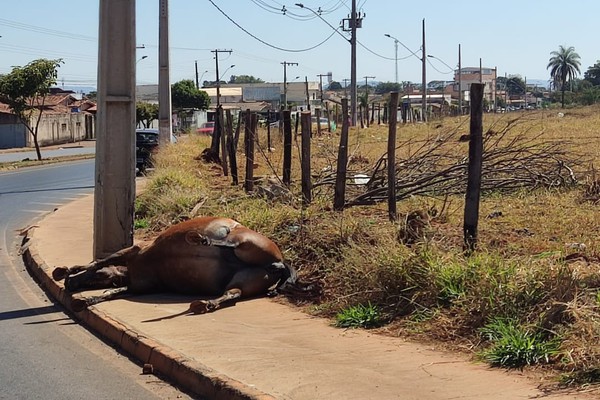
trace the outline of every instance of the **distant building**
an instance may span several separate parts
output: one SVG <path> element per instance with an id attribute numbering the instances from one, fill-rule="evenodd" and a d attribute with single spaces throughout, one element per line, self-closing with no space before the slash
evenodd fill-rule
<path id="1" fill-rule="evenodd" d="M 475 67 L 464 67 L 459 70 L 456 70 L 454 75 L 455 89 L 462 97 L 463 101 L 469 101 L 469 96 L 471 84 L 476 83 L 480 83 L 484 84 L 484 97 L 490 104 L 494 104 L 496 93 L 495 89 L 496 87 L 497 72 L 495 68 L 481 67 L 483 68 Z M 459 79 L 460 81 L 460 88 L 459 85 Z"/>

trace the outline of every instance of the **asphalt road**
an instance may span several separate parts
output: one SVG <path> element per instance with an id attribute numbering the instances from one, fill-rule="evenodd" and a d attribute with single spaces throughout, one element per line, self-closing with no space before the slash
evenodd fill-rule
<path id="1" fill-rule="evenodd" d="M 33 223 L 62 204 L 93 192 L 94 160 L 49 165 L 0 173 L 0 355 L 0 399 L 160 399 L 191 398 L 152 375 L 141 375 L 141 367 L 120 354 L 72 320 L 60 306 L 55 305 L 33 281 L 27 272 L 18 252 L 20 241 L 17 231 Z"/>

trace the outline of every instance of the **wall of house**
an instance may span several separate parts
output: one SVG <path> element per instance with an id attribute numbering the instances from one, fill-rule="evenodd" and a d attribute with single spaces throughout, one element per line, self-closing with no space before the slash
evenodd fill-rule
<path id="1" fill-rule="evenodd" d="M 85 132 L 91 127 L 93 128 L 93 124 L 86 123 L 85 113 L 72 113 L 70 114 L 43 114 L 38 129 L 38 142 L 40 146 L 44 146 L 56 144 L 70 143 L 84 140 L 89 136 L 89 132 Z M 27 136 L 27 147 L 34 147 L 33 136 L 29 133 Z M 34 120 L 31 124 L 35 124 Z"/>
<path id="2" fill-rule="evenodd" d="M 14 123 L 12 124 L 4 123 L 0 125 L 0 149 L 8 149 L 15 148 L 26 147 L 26 129 L 24 125 L 20 123 Z"/>

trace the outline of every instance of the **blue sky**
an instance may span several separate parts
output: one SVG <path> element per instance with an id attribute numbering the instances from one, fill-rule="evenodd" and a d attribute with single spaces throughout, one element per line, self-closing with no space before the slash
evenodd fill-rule
<path id="1" fill-rule="evenodd" d="M 505 0 L 501 2 L 474 0 L 447 1 L 357 0 L 358 9 L 366 15 L 358 32 L 357 75 L 360 84 L 366 76 L 375 76 L 374 81 L 395 82 L 395 59 L 394 40 L 383 35 L 387 33 L 398 39 L 398 73 L 400 81 L 421 82 L 421 21 L 425 18 L 427 55 L 434 55 L 427 67 L 427 80 L 453 80 L 450 68 L 458 65 L 458 44 L 462 50 L 462 65 L 478 67 L 480 58 L 484 67 L 497 67 L 499 76 L 518 74 L 530 80 L 549 80 L 547 65 L 551 52 L 560 45 L 573 46 L 580 56 L 582 74 L 600 58 L 600 48 L 594 33 L 600 13 L 600 2 L 596 0 L 574 0 L 570 2 L 550 0 Z M 288 80 L 307 77 L 311 81 L 319 81 L 318 75 L 332 72 L 333 79 L 340 82 L 350 78 L 350 44 L 344 37 L 346 33 L 334 30 L 350 12 L 351 0 L 304 0 L 303 4 L 313 10 L 323 9 L 320 19 L 311 11 L 293 5 L 300 0 L 169 0 L 171 83 L 183 79 L 195 79 L 195 61 L 202 79 L 215 80 L 214 48 L 232 50 L 231 56 L 222 52 L 219 57 L 220 72 L 226 80 L 232 75 L 251 75 L 269 82 L 283 81 L 283 61 L 299 63 L 287 68 Z M 10 72 L 12 66 L 23 65 L 37 58 L 62 58 L 65 63 L 59 70 L 59 84 L 95 86 L 97 71 L 98 0 L 69 1 L 63 0 L 3 1 L 0 17 L 0 74 Z M 140 85 L 158 82 L 158 0 L 137 0 L 136 42 L 146 48 L 138 50 L 137 58 L 148 56 L 137 63 L 137 80 Z M 231 64 L 235 67 L 223 73 Z M 280 11 L 285 6 L 286 16 Z"/>

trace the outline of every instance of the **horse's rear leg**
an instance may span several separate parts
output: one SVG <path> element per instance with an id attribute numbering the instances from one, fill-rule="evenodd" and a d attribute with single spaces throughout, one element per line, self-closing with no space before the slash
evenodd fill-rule
<path id="1" fill-rule="evenodd" d="M 207 300 L 199 300 L 195 301 L 190 304 L 190 311 L 199 314 L 211 312 L 224 307 L 234 305 L 239 299 L 266 295 L 279 279 L 280 275 L 279 271 L 270 271 L 269 268 L 253 267 L 249 267 L 237 272 L 227 286 L 223 295 L 215 299 Z"/>
<path id="2" fill-rule="evenodd" d="M 82 311 L 91 305 L 97 304 L 101 302 L 119 297 L 121 297 L 123 293 L 127 292 L 128 288 L 126 287 L 122 287 L 118 288 L 110 289 L 105 291 L 101 294 L 96 296 L 72 298 L 71 305 L 73 311 L 77 312 Z"/>

